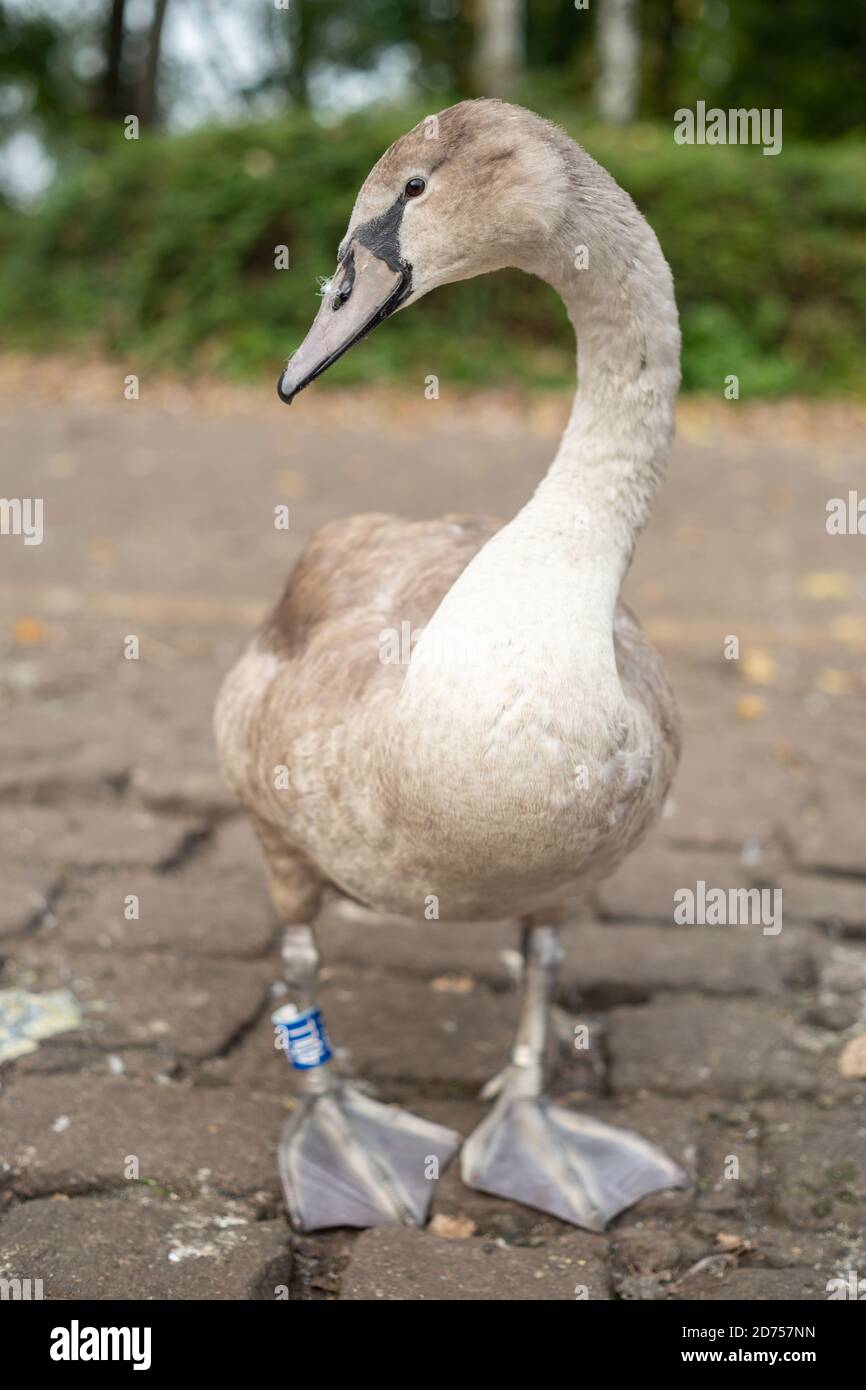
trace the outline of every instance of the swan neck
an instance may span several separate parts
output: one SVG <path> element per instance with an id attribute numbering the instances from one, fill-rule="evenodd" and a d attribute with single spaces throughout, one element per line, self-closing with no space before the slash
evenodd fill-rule
<path id="1" fill-rule="evenodd" d="M 621 554 L 623 569 L 627 566 L 636 536 L 649 516 L 655 492 L 665 470 L 674 424 L 674 405 L 680 377 L 680 334 L 671 273 L 654 233 L 627 194 L 577 146 L 572 146 L 571 186 L 575 189 L 557 236 L 547 239 L 544 260 L 529 268 L 550 284 L 563 300 L 577 339 L 577 387 L 570 416 L 554 461 L 533 502 L 590 534 L 604 535 L 604 543 Z"/>

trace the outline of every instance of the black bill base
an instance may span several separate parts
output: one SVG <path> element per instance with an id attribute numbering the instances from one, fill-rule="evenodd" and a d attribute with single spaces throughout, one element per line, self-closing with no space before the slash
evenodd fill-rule
<path id="1" fill-rule="evenodd" d="M 358 240 L 353 240 L 323 297 L 320 309 L 304 341 L 291 358 L 278 383 L 278 394 L 285 403 L 290 404 L 298 392 L 319 376 L 355 344 L 396 309 L 411 287 L 411 273 L 408 267 L 394 268 Z"/>

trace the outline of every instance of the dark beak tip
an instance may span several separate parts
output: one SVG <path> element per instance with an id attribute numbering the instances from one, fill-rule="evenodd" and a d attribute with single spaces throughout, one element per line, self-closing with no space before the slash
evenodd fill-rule
<path id="1" fill-rule="evenodd" d="M 292 391 L 287 392 L 284 388 L 284 384 L 286 373 L 282 372 L 277 382 L 277 393 L 280 400 L 287 405 L 291 405 L 296 392 Z"/>

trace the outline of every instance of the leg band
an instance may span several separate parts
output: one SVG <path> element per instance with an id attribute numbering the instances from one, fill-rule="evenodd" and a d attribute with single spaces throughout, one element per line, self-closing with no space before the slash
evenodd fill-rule
<path id="1" fill-rule="evenodd" d="M 278 1044 L 285 1052 L 288 1060 L 296 1070 L 310 1070 L 321 1066 L 331 1060 L 333 1054 L 320 1010 L 316 1005 L 301 1012 L 289 1003 L 280 1008 L 270 1018 L 275 1027 Z"/>

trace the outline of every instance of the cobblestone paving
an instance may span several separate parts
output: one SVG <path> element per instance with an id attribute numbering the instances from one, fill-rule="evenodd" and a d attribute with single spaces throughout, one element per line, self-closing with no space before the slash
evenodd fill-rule
<path id="1" fill-rule="evenodd" d="M 866 485 L 861 436 L 843 420 L 825 428 L 808 417 L 688 412 L 656 516 L 640 547 L 627 592 L 667 660 L 685 720 L 685 756 L 664 821 L 580 919 L 567 926 L 553 1065 L 556 1095 L 594 1114 L 625 1122 L 663 1145 L 693 1176 L 689 1191 L 649 1197 L 596 1236 L 463 1187 L 453 1165 L 438 1184 L 429 1229 L 293 1236 L 284 1217 L 275 1167 L 275 1141 L 293 1090 L 267 1021 L 279 975 L 278 935 L 252 835 L 215 773 L 209 717 L 220 678 L 312 529 L 330 515 L 375 508 L 425 516 L 451 510 L 515 511 L 551 456 L 553 423 L 504 403 L 451 412 L 444 402 L 363 411 L 310 396 L 289 415 L 270 404 L 201 403 L 178 392 L 157 404 L 2 400 L 8 496 L 45 496 L 45 543 L 0 538 L 0 845 L 0 989 L 71 990 L 84 1022 L 0 1068 L 0 1277 L 42 1278 L 46 1298 L 539 1299 L 823 1299 L 831 1276 L 866 1266 L 866 1106 L 852 1041 L 866 1033 L 866 612 L 862 538 L 826 535 L 825 501 Z M 502 1063 L 517 1011 L 510 965 L 517 925 L 371 922 L 335 907 L 322 925 L 325 1009 L 346 1070 L 369 1079 L 377 1095 L 468 1133 L 484 1114 L 477 1089 Z M 709 887 L 782 887 L 783 930 L 674 924 L 673 893 L 703 880 Z M 290 504 L 291 531 L 274 530 L 273 506 Z M 588 1024 L 591 1047 L 574 1051 L 576 1022 Z M 123 659 L 127 636 L 139 637 L 140 660 Z M 740 638 L 739 660 L 723 656 L 729 635 Z M 131 894 L 141 903 L 137 921 L 124 915 Z"/>

